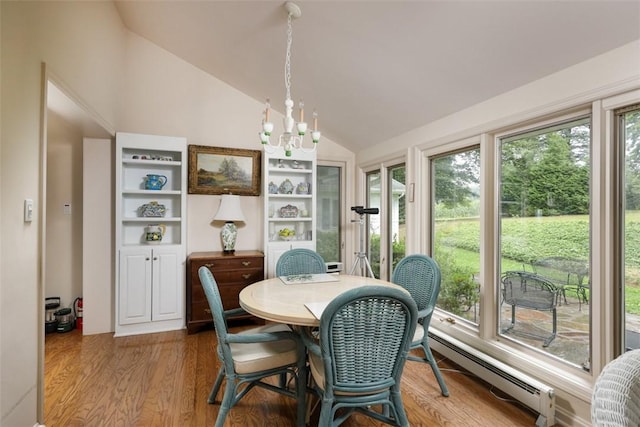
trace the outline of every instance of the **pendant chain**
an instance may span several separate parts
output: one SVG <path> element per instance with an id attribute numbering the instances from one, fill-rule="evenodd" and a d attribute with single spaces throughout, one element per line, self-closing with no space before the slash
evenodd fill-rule
<path id="1" fill-rule="evenodd" d="M 291 73 L 290 69 L 291 65 L 291 56 L 292 34 L 292 15 L 288 13 L 287 30 L 287 42 L 285 64 L 285 79 L 286 95 L 286 99 L 291 99 L 290 91 L 291 83 Z"/>

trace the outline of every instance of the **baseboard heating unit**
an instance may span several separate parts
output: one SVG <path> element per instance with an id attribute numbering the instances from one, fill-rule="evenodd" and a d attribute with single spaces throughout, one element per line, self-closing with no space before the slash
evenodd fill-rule
<path id="1" fill-rule="evenodd" d="M 432 329 L 429 333 L 431 348 L 443 356 L 501 390 L 539 414 L 535 424 L 538 427 L 549 427 L 555 424 L 555 394 L 554 389 L 479 351 L 458 340 L 448 337 L 441 336 L 438 332 Z"/>

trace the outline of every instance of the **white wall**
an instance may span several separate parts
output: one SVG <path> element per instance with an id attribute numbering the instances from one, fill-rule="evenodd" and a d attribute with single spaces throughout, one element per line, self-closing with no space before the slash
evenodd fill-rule
<path id="1" fill-rule="evenodd" d="M 43 178 L 40 149 L 42 92 L 42 62 L 46 63 L 56 82 L 73 93 L 101 124 L 119 131 L 185 136 L 191 144 L 260 149 L 257 136 L 263 105 L 178 59 L 165 51 L 126 31 L 112 2 L 47 2 L 1 1 L 0 6 L 2 75 L 0 170 L 0 255 L 0 426 L 31 426 L 37 422 L 38 346 L 43 320 L 38 315 L 42 310 L 44 294 L 39 293 L 41 278 L 42 215 L 45 208 L 41 199 Z M 219 203 L 219 196 L 189 196 L 188 219 L 188 251 L 220 250 L 219 229 L 211 226 L 210 221 Z M 242 197 L 247 223 L 241 231 L 238 249 L 262 248 L 261 197 Z M 324 138 L 319 147 L 319 157 L 353 161 L 355 155 Z M 25 224 L 22 220 L 24 198 L 32 198 L 36 203 L 36 216 L 32 223 Z M 15 328 L 15 319 L 20 319 L 20 328 Z"/>
<path id="2" fill-rule="evenodd" d="M 114 169 L 114 152 L 112 139 L 84 138 L 83 143 L 83 172 L 78 179 L 84 180 L 83 191 L 83 220 L 82 263 L 81 267 L 83 287 L 82 291 L 84 316 L 83 321 L 83 334 L 87 335 L 114 331 L 115 306 L 114 273 L 114 223 L 113 219 Z"/>
<path id="3" fill-rule="evenodd" d="M 225 83 L 214 78 L 135 34 L 130 33 L 127 38 L 127 57 L 124 72 L 124 85 L 119 101 L 118 131 L 187 137 L 188 144 L 262 150 L 258 136 L 264 103 L 248 97 Z M 220 196 L 202 195 L 188 195 L 188 215 L 187 252 L 221 250 L 220 226 L 211 223 L 219 205 Z M 236 250 L 262 250 L 263 223 L 262 214 L 263 197 L 241 196 L 242 209 L 246 220 L 244 225 L 239 227 Z M 338 158 L 342 160 L 354 160 L 354 154 L 329 140 L 324 138 L 319 144 L 318 158 Z M 274 122 L 281 123 L 282 116 L 275 113 Z"/>
<path id="4" fill-rule="evenodd" d="M 41 65 L 45 61 L 53 72 L 110 124 L 115 120 L 115 101 L 119 92 L 119 72 L 122 68 L 124 29 L 113 4 L 109 2 L 22 2 L 2 1 L 0 15 L 2 75 L 0 169 L 0 255 L 0 426 L 32 426 L 37 422 L 38 356 L 39 332 L 42 328 L 43 295 L 39 294 L 41 227 L 43 204 L 40 186 L 42 182 L 40 142 L 42 93 Z M 32 223 L 23 223 L 23 201 L 26 197 L 35 200 L 36 215 Z"/>
<path id="5" fill-rule="evenodd" d="M 464 110 L 410 131 L 404 134 L 357 153 L 357 164 L 365 164 L 389 154 L 417 146 L 428 146 L 444 140 L 454 140 L 476 135 L 484 131 L 489 131 L 516 122 L 532 112 L 538 114 L 547 108 L 551 112 L 561 108 L 590 102 L 603 94 L 637 85 L 640 78 L 640 40 L 638 40 L 521 87 L 468 108 Z"/>
<path id="6" fill-rule="evenodd" d="M 111 2 L 47 2 L 1 1 L 0 6 L 1 76 L 0 193 L 0 426 L 32 426 L 37 420 L 38 331 L 43 328 L 37 314 L 42 311 L 42 295 L 38 294 L 42 211 L 40 162 L 41 106 L 41 63 L 46 62 L 50 70 L 113 128 L 119 131 L 185 136 L 190 144 L 259 149 L 257 134 L 263 105 L 261 100 L 252 99 L 125 30 Z M 358 154 L 358 162 L 366 162 L 393 152 L 458 134 L 468 134 L 534 108 L 562 100 L 574 101 L 579 97 L 627 80 L 637 79 L 640 68 L 639 43 L 634 43 L 431 124 Z M 209 224 L 220 200 L 217 196 L 190 195 L 188 202 L 188 251 L 220 250 L 219 229 Z M 239 232 L 238 250 L 262 247 L 261 197 L 242 197 L 242 205 L 248 223 Z M 319 147 L 318 158 L 353 160 L 352 154 L 331 141 L 323 140 Z M 23 223 L 23 200 L 28 197 L 36 200 L 36 217 L 32 223 Z M 20 318 L 20 328 L 15 327 L 15 320 Z"/>
<path id="7" fill-rule="evenodd" d="M 71 307 L 76 297 L 82 296 L 82 189 L 82 135 L 77 127 L 72 126 L 54 113 L 48 113 L 47 147 L 46 236 L 46 254 L 47 266 L 45 270 L 45 282 L 44 291 L 45 297 L 53 297 L 57 296 L 61 298 L 61 307 Z M 64 204 L 70 204 L 70 213 L 65 213 Z"/>
<path id="8" fill-rule="evenodd" d="M 456 141 L 492 131 L 577 106 L 588 106 L 594 100 L 640 87 L 640 39 L 626 45 L 499 96 L 437 121 L 431 123 L 357 154 L 357 164 L 366 164 L 394 153 L 399 149 L 407 150 L 410 154 L 409 161 L 419 162 L 410 155 L 421 156 L 413 150 L 416 146 L 421 149 Z M 557 410 L 556 421 L 572 425 L 590 425 L 590 379 L 575 382 L 575 372 L 568 372 L 562 376 L 555 375 L 550 379 L 536 363 L 525 364 L 512 354 L 501 349 L 501 353 L 510 364 L 544 381 L 555 389 Z M 407 176 L 407 183 L 416 182 L 415 206 L 421 206 L 422 191 L 419 178 Z M 593 349 L 604 348 L 606 344 L 595 339 L 603 338 L 601 334 L 594 334 Z M 611 307 L 598 307 L 609 314 Z M 441 330 L 436 321 L 433 326 Z M 416 227 L 415 222 L 407 227 Z M 599 359 L 591 362 L 600 363 Z"/>

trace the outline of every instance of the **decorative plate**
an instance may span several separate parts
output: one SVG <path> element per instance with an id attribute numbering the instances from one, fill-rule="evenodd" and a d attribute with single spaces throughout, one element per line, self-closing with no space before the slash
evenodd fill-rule
<path id="1" fill-rule="evenodd" d="M 280 185 L 279 187 L 279 191 L 277 191 L 281 194 L 292 194 L 294 189 L 294 186 L 289 179 L 285 179 Z"/>
<path id="2" fill-rule="evenodd" d="M 294 206 L 289 204 L 290 205 L 283 206 L 279 211 L 281 219 L 282 218 L 294 218 L 298 216 L 298 208 Z"/>
<path id="3" fill-rule="evenodd" d="M 165 204 L 160 204 L 156 201 L 151 201 L 150 203 L 144 204 L 138 208 L 139 212 L 142 217 L 164 217 L 166 212 Z"/>

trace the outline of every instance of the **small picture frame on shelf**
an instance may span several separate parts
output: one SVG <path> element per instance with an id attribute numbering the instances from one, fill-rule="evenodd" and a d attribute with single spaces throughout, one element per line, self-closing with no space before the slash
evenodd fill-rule
<path id="1" fill-rule="evenodd" d="M 210 195 L 231 194 L 250 196 L 260 196 L 261 166 L 261 151 L 257 150 L 239 149 L 194 145 L 188 145 L 189 156 L 188 173 L 188 194 L 206 194 Z"/>

